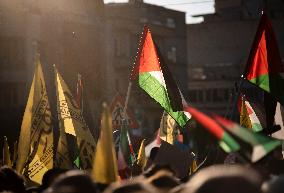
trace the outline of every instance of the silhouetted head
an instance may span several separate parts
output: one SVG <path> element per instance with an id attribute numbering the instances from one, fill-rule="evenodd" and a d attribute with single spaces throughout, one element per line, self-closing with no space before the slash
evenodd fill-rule
<path id="1" fill-rule="evenodd" d="M 149 183 L 159 190 L 167 192 L 172 189 L 179 185 L 180 185 L 180 183 L 178 179 L 174 176 L 173 172 L 167 169 L 161 169 L 151 176 L 148 178 L 144 180 Z"/>
<path id="2" fill-rule="evenodd" d="M 44 193 L 95 193 L 97 192 L 97 188 L 89 176 L 81 171 L 77 170 L 72 170 L 60 175 L 51 185 Z"/>
<path id="3" fill-rule="evenodd" d="M 189 181 L 184 187 L 181 193 L 260 193 L 261 179 L 259 175 L 252 169 L 237 165 L 215 165 L 203 169 L 196 173 Z"/>
<path id="4" fill-rule="evenodd" d="M 24 181 L 22 177 L 17 174 L 14 170 L 6 166 L 4 166 L 0 168 L 0 192 L 3 191 L 11 191 L 17 193 L 23 193 L 27 192 L 25 190 Z"/>
<path id="5" fill-rule="evenodd" d="M 145 171 L 143 175 L 147 178 L 148 178 L 154 175 L 158 172 L 161 171 L 165 171 L 169 173 L 171 173 L 172 176 L 175 176 L 175 172 L 174 171 L 169 165 L 165 165 L 155 164 L 156 165 L 152 165 L 147 171 Z"/>
<path id="6" fill-rule="evenodd" d="M 159 149 L 159 147 L 153 147 L 150 152 L 149 160 L 150 159 L 152 161 L 154 161 L 158 153 Z"/>
<path id="7" fill-rule="evenodd" d="M 122 183 L 119 182 L 111 184 L 105 191 L 104 193 L 155 193 L 157 192 L 156 189 L 149 184 L 144 183 L 144 182 L 143 178 L 137 177 L 139 178 L 134 178 L 133 180 L 125 181 Z"/>
<path id="8" fill-rule="evenodd" d="M 49 187 L 56 178 L 57 177 L 62 174 L 68 171 L 67 169 L 55 168 L 53 168 L 49 170 L 43 175 L 41 189 L 42 187 L 42 191 L 43 190 Z"/>
<path id="9" fill-rule="evenodd" d="M 280 175 L 280 176 L 272 178 L 270 181 L 264 183 L 262 187 L 262 189 L 263 193 L 283 193 L 284 191 L 284 175 Z"/>

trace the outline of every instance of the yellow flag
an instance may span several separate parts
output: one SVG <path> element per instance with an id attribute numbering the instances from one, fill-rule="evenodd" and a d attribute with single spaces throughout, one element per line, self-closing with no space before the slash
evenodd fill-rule
<path id="1" fill-rule="evenodd" d="M 244 98 L 242 96 L 241 100 L 241 104 L 240 119 L 240 125 L 246 128 L 252 129 L 252 124 L 248 114 L 247 108 L 246 107 Z"/>
<path id="2" fill-rule="evenodd" d="M 57 106 L 59 122 L 60 132 L 61 136 L 60 137 L 59 148 L 65 149 L 60 155 L 66 154 L 65 155 L 69 152 L 65 152 L 68 150 L 67 145 L 66 135 L 64 133 L 72 136 L 76 138 L 77 144 L 79 151 L 80 161 L 80 167 L 83 169 L 92 169 L 92 158 L 94 154 L 95 148 L 95 141 L 82 115 L 80 108 L 60 74 L 58 72 L 54 65 L 57 93 Z M 57 155 L 58 157 L 60 153 L 58 150 Z M 65 160 L 63 163 L 69 160 Z"/>
<path id="3" fill-rule="evenodd" d="M 198 166 L 197 167 L 197 163 L 195 159 L 192 161 L 192 162 L 190 170 L 191 175 L 192 174 L 196 171 Z"/>
<path id="4" fill-rule="evenodd" d="M 168 143 L 173 145 L 177 135 L 178 134 L 177 125 L 176 121 L 168 114 L 164 111 L 160 124 L 160 138 Z"/>
<path id="5" fill-rule="evenodd" d="M 4 140 L 3 151 L 3 165 L 7 165 L 8 167 L 12 167 L 12 164 L 10 156 L 10 152 L 7 138 L 8 137 L 4 136 Z"/>
<path id="6" fill-rule="evenodd" d="M 17 156 L 17 152 L 18 144 L 17 140 L 16 140 L 13 145 L 13 150 L 12 165 L 15 166 L 16 164 Z"/>
<path id="7" fill-rule="evenodd" d="M 35 72 L 26 107 L 22 123 L 21 128 L 18 147 L 18 157 L 17 161 L 16 168 L 19 173 L 23 173 L 26 177 L 33 181 L 37 183 L 41 183 L 42 177 L 45 172 L 53 167 L 53 133 L 51 113 L 44 79 L 42 69 L 39 58 L 39 54 L 36 57 L 36 63 Z"/>
<path id="8" fill-rule="evenodd" d="M 145 140 L 146 139 L 142 140 L 139 150 L 138 154 L 137 163 L 142 169 L 143 171 L 145 167 L 147 162 L 145 150 Z"/>
<path id="9" fill-rule="evenodd" d="M 109 184 L 118 180 L 118 176 L 117 161 L 114 146 L 112 132 L 113 131 L 112 124 L 112 117 L 109 111 L 108 107 L 104 102 L 103 107 L 102 117 L 101 124 L 101 132 L 100 137 L 97 144 L 96 152 L 94 160 L 94 164 L 92 173 L 95 181 L 99 183 L 105 184 Z"/>
<path id="10" fill-rule="evenodd" d="M 68 146 L 66 135 L 64 129 L 63 130 L 60 126 L 60 134 L 57 148 L 56 155 L 55 166 L 58 168 L 71 169 L 73 168 L 73 164 L 70 158 Z"/>

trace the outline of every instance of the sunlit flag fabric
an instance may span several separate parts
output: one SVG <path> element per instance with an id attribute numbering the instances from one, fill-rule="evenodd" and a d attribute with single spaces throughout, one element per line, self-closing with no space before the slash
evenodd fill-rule
<path id="1" fill-rule="evenodd" d="M 66 147 L 71 147 L 75 148 L 72 143 L 71 139 L 76 139 L 77 143 L 78 152 L 80 157 L 80 168 L 86 170 L 92 168 L 92 158 L 94 154 L 95 148 L 95 141 L 83 117 L 80 109 L 77 103 L 60 74 L 58 72 L 54 65 L 55 73 L 56 84 L 57 94 L 57 106 L 59 122 L 60 132 L 61 133 L 65 132 L 67 140 L 67 144 L 58 144 Z M 73 161 L 78 162 L 78 158 L 73 156 Z M 73 137 L 69 137 L 70 141 L 68 141 L 68 135 L 73 136 Z M 72 149 L 69 148 L 69 156 Z M 63 139 L 60 143 L 65 143 Z M 75 150 L 75 156 L 76 154 L 76 148 Z M 64 159 L 64 157 L 61 158 Z"/>
<path id="2" fill-rule="evenodd" d="M 253 84 L 254 84 L 272 95 L 274 99 L 284 105 L 284 80 L 282 76 L 284 72 L 279 51 L 276 39 L 273 30 L 272 25 L 267 15 L 263 14 L 260 21 L 258 28 L 248 60 L 245 72 L 244 74 L 246 79 Z"/>
<path id="3" fill-rule="evenodd" d="M 183 110 L 182 97 L 180 92 L 177 86 L 167 68 L 164 68 L 165 64 L 160 63 L 156 48 L 153 41 L 149 28 L 145 26 L 142 36 L 139 50 L 135 65 L 131 75 L 131 80 L 137 80 L 138 76 L 138 83 L 141 88 L 151 97 L 163 107 L 175 120 L 183 128 L 191 116 Z"/>
<path id="4" fill-rule="evenodd" d="M 40 62 L 39 55 L 37 55 L 36 60 L 35 73 L 33 79 L 32 84 L 29 95 L 27 104 L 25 110 L 21 127 L 18 148 L 18 157 L 16 165 L 16 169 L 19 173 L 23 173 L 26 177 L 35 182 L 40 184 L 42 177 L 45 172 L 53 167 L 53 133 L 52 118 L 44 79 L 42 69 Z"/>
<path id="5" fill-rule="evenodd" d="M 7 165 L 8 167 L 12 167 L 12 165 L 10 153 L 8 142 L 7 138 L 8 137 L 4 136 L 4 140 L 3 151 L 3 158 L 2 156 L 3 160 L 3 165 Z"/>
<path id="6" fill-rule="evenodd" d="M 103 106 L 101 122 L 101 133 L 97 144 L 95 156 L 93 166 L 92 174 L 95 181 L 95 182 L 105 184 L 109 184 L 118 180 L 118 174 L 117 163 L 114 146 L 112 132 L 113 131 L 112 124 L 112 118 L 108 107 L 104 102 Z"/>
<path id="7" fill-rule="evenodd" d="M 178 135 L 178 132 L 177 125 L 174 119 L 164 111 L 164 112 L 161 119 L 159 133 L 160 131 L 159 137 L 163 140 L 173 145 L 177 139 Z"/>
<path id="8" fill-rule="evenodd" d="M 283 143 L 279 140 L 274 139 L 261 134 L 252 132 L 247 129 L 242 127 L 236 123 L 233 122 L 219 116 L 214 115 L 214 117 L 222 126 L 226 128 L 226 129 L 240 144 L 244 144 L 245 143 L 250 145 L 245 149 L 244 145 L 241 149 L 241 152 L 248 158 L 253 162 L 255 162 L 259 160 L 265 156 L 270 152 L 279 146 Z"/>

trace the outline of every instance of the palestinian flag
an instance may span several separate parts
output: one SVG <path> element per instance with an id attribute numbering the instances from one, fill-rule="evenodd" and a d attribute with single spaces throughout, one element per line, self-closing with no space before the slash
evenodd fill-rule
<path id="1" fill-rule="evenodd" d="M 252 129 L 252 131 L 257 132 L 258 132 L 264 129 L 263 128 L 258 116 L 257 116 L 256 112 L 253 107 L 253 104 L 249 102 L 245 96 L 243 95 L 241 95 L 239 99 L 239 103 L 240 121 L 240 125 L 247 128 Z M 246 125 L 246 120 L 249 123 L 247 124 Z"/>
<path id="2" fill-rule="evenodd" d="M 252 124 L 248 114 L 248 111 L 245 104 L 244 97 L 241 97 L 241 101 L 240 114 L 240 125 L 247 128 L 252 129 Z"/>
<path id="3" fill-rule="evenodd" d="M 240 149 L 240 145 L 228 134 L 222 126 L 221 126 L 212 118 L 203 113 L 192 107 L 188 107 L 184 110 L 190 113 L 194 119 L 206 129 L 218 139 L 223 150 L 227 152 L 228 153 L 232 152 L 237 151 Z"/>
<path id="4" fill-rule="evenodd" d="M 233 122 L 219 116 L 215 115 L 214 117 L 217 122 L 223 126 L 228 132 L 241 146 L 240 152 L 248 158 L 253 162 L 255 162 L 259 160 L 265 156 L 274 149 L 282 144 L 280 140 L 277 140 L 263 135 L 258 133 L 254 133 L 245 128 L 242 127 L 236 123 Z"/>
<path id="5" fill-rule="evenodd" d="M 196 109 L 192 107 L 187 107 L 185 110 L 189 112 L 196 121 L 198 122 L 211 133 L 220 141 L 220 145 L 223 149 L 225 151 L 229 153 L 231 152 L 238 151 L 244 156 L 253 162 L 255 162 L 259 160 L 265 156 L 277 147 L 281 145 L 281 141 L 262 135 L 258 133 L 254 133 L 250 131 L 246 128 L 239 126 L 238 124 L 216 115 L 213 115 L 213 118 L 204 114 Z"/>
<path id="6" fill-rule="evenodd" d="M 118 170 L 119 174 L 122 179 L 126 179 L 130 177 L 131 175 L 130 169 L 136 161 L 136 157 L 133 148 L 128 131 L 124 124 L 120 131 L 119 147 L 118 152 Z"/>
<path id="7" fill-rule="evenodd" d="M 141 40 L 141 43 L 136 60 L 136 65 L 133 70 L 131 76 L 131 80 L 138 80 L 138 84 L 144 91 L 164 108 L 167 113 L 171 115 L 178 124 L 183 128 L 187 122 L 190 118 L 189 114 L 183 111 L 183 102 L 181 93 L 173 78 L 164 62 L 160 61 L 157 50 L 153 41 L 149 28 L 145 25 Z"/>
<path id="8" fill-rule="evenodd" d="M 246 79 L 253 84 L 259 87 L 268 93 L 277 101 L 284 105 L 284 80 L 281 75 L 283 72 L 283 68 L 279 51 L 274 33 L 272 27 L 272 25 L 266 14 L 263 14 L 261 18 L 260 22 L 247 63 L 246 69 L 244 74 Z M 275 112 L 275 106 L 274 109 Z"/>
<path id="9" fill-rule="evenodd" d="M 130 138 L 128 131 L 126 128 L 122 128 L 121 130 L 120 139 L 120 148 L 123 154 L 124 159 L 126 162 L 128 166 L 132 166 L 135 163 L 136 159 L 132 144 Z"/>

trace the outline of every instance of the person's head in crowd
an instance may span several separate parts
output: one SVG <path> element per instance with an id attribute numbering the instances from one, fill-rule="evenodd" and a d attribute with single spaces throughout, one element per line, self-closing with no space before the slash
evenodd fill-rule
<path id="1" fill-rule="evenodd" d="M 131 173 L 133 177 L 136 176 L 142 175 L 141 174 L 143 171 L 141 166 L 137 164 L 137 160 L 133 165 L 131 169 L 132 169 L 132 172 Z"/>
<path id="2" fill-rule="evenodd" d="M 284 175 L 279 175 L 281 176 L 274 177 L 270 180 L 264 183 L 262 187 L 262 189 L 263 193 L 283 193 L 284 191 Z"/>
<path id="3" fill-rule="evenodd" d="M 1 191 L 0 193 L 14 193 L 16 192 L 10 191 Z"/>
<path id="4" fill-rule="evenodd" d="M 158 172 L 161 171 L 165 171 L 169 174 L 170 172 L 172 176 L 175 176 L 175 173 L 173 169 L 168 165 L 165 165 L 155 164 L 153 165 L 147 170 L 142 174 L 147 178 L 151 177 L 152 176 Z"/>
<path id="5" fill-rule="evenodd" d="M 145 169 L 147 169 L 151 167 L 154 163 L 154 161 L 158 153 L 159 149 L 159 147 L 153 147 L 150 152 L 149 159 L 148 157 L 147 163 L 145 167 Z"/>
<path id="6" fill-rule="evenodd" d="M 29 187 L 26 189 L 27 193 L 35 193 L 42 192 L 50 186 L 56 177 L 60 176 L 59 175 L 64 173 L 68 171 L 67 169 L 53 168 L 45 172 L 45 173 L 42 178 L 42 184 L 39 186 L 35 186 Z"/>
<path id="7" fill-rule="evenodd" d="M 104 192 L 105 193 L 157 193 L 157 191 L 154 187 L 147 183 L 145 183 L 143 182 L 145 181 L 138 177 L 139 178 L 134 178 L 131 180 L 125 181 L 122 183 L 119 182 L 111 184 Z"/>
<path id="8" fill-rule="evenodd" d="M 43 190 L 49 187 L 56 178 L 60 175 L 68 171 L 67 169 L 55 168 L 53 168 L 49 170 L 43 175 L 41 189 Z"/>
<path id="9" fill-rule="evenodd" d="M 238 165 L 215 165 L 203 169 L 196 173 L 183 188 L 179 193 L 260 193 L 261 181 L 260 177 L 256 171 L 246 167 Z"/>
<path id="10" fill-rule="evenodd" d="M 173 172 L 167 169 L 163 169 L 156 172 L 156 173 L 149 177 L 144 180 L 149 183 L 158 189 L 166 192 L 176 187 L 181 184 L 180 183 L 179 180 L 174 176 Z"/>
<path id="11" fill-rule="evenodd" d="M 24 193 L 26 192 L 23 178 L 17 174 L 14 170 L 6 166 L 4 166 L 0 168 L 0 191 L 11 191 L 17 193 Z"/>
<path id="12" fill-rule="evenodd" d="M 251 167 L 252 167 L 258 171 L 262 176 L 263 178 L 268 179 L 270 178 L 270 175 L 279 175 L 284 174 L 284 162 L 282 154 L 282 147 L 280 146 L 274 150 L 257 162 L 252 164 Z"/>
<path id="13" fill-rule="evenodd" d="M 97 192 L 97 188 L 95 184 L 90 177 L 90 176 L 79 170 L 71 170 L 57 177 L 51 185 L 51 186 L 44 191 L 44 193 L 95 193 Z"/>

